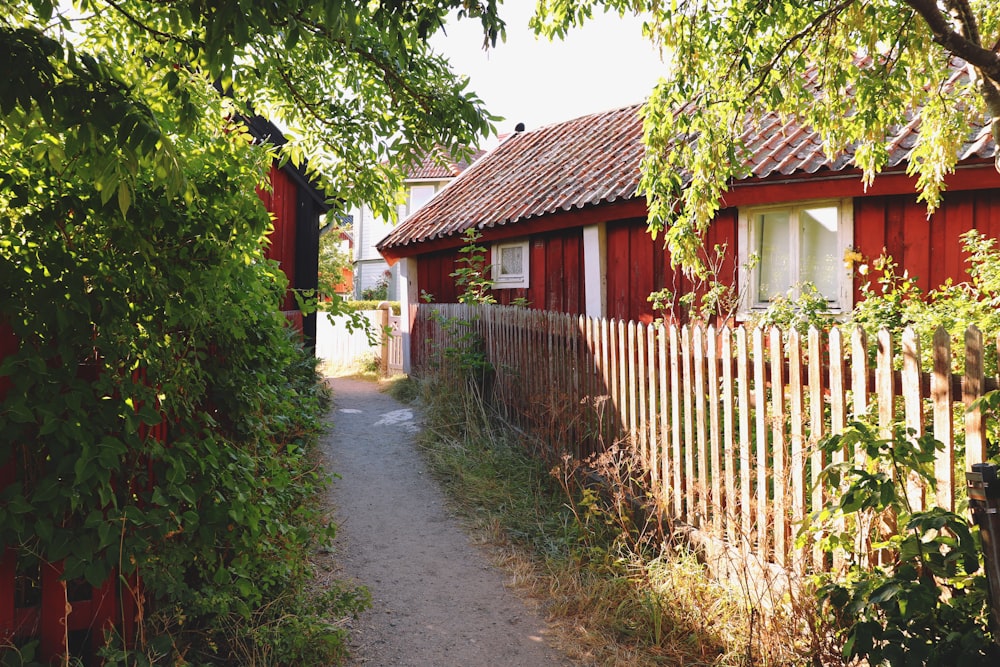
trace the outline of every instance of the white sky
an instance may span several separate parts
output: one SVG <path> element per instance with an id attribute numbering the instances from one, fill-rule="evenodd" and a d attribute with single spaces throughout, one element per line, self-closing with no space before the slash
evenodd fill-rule
<path id="1" fill-rule="evenodd" d="M 583 27 L 571 30 L 564 41 L 536 38 L 527 24 L 534 10 L 533 0 L 507 0 L 500 8 L 500 14 L 507 24 L 507 39 L 488 52 L 483 52 L 481 27 L 477 20 L 452 21 L 445 34 L 439 34 L 430 41 L 436 50 L 450 59 L 454 71 L 470 76 L 472 89 L 482 98 L 490 113 L 506 117 L 497 124 L 499 133 L 511 132 L 519 121 L 529 129 L 643 101 L 665 69 L 652 45 L 641 33 L 641 20 L 630 17 L 622 19 L 615 14 L 599 14 Z"/>

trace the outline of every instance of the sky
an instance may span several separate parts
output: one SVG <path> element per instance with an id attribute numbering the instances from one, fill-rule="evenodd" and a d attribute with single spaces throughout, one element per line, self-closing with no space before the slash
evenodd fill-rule
<path id="1" fill-rule="evenodd" d="M 481 27 L 476 20 L 452 21 L 446 26 L 446 34 L 439 34 L 432 39 L 432 46 L 450 60 L 454 71 L 470 76 L 471 88 L 482 98 L 489 112 L 507 118 L 497 124 L 499 133 L 511 132 L 520 121 L 529 129 L 643 101 L 664 71 L 664 66 L 654 48 L 641 32 L 641 20 L 630 17 L 623 19 L 614 14 L 599 14 L 583 27 L 571 30 L 564 41 L 549 42 L 545 37 L 537 38 L 527 24 L 534 10 L 534 0 L 508 0 L 500 7 L 500 14 L 507 24 L 507 39 L 488 52 L 483 50 Z"/>

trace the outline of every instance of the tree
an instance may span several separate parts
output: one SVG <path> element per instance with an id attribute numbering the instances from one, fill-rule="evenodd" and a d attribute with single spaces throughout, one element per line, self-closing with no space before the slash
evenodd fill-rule
<path id="1" fill-rule="evenodd" d="M 319 291 L 322 297 L 330 297 L 338 293 L 338 288 L 345 285 L 345 273 L 353 270 L 350 252 L 342 248 L 344 228 L 339 225 L 333 225 L 323 233 L 320 239 L 319 258 Z"/>
<path id="2" fill-rule="evenodd" d="M 867 185 L 886 164 L 889 152 L 885 141 L 889 130 L 919 118 L 919 138 L 906 169 L 917 176 L 919 195 L 931 213 L 940 202 L 946 176 L 954 170 L 959 146 L 988 122 L 995 140 L 1000 135 L 1000 6 L 994 0 L 709 0 L 541 0 L 534 24 L 537 31 L 556 37 L 591 17 L 595 8 L 647 15 L 646 34 L 667 53 L 667 74 L 646 102 L 644 127 L 647 149 L 640 189 L 650 201 L 650 230 L 665 230 L 673 262 L 699 272 L 700 237 L 717 212 L 728 182 L 745 174 L 741 134 L 772 112 L 816 129 L 829 156 L 854 145 L 854 159 Z"/>
<path id="3" fill-rule="evenodd" d="M 139 638 L 105 635 L 108 664 L 331 664 L 343 652 L 343 629 L 329 618 L 358 612 L 364 597 L 353 589 L 312 590 L 309 557 L 335 530 L 315 504 L 323 489 L 314 451 L 326 407 L 312 357 L 305 355 L 277 307 L 287 288 L 282 270 L 262 252 L 270 221 L 257 195 L 275 159 L 309 159 L 341 210 L 354 201 L 391 212 L 399 179 L 384 161 L 404 162 L 437 143 L 465 145 L 491 125 L 478 100 L 423 43 L 452 6 L 482 19 L 488 41 L 502 29 L 493 2 L 406 0 L 371 2 L 80 0 L 71 8 L 45 0 L 8 0 L 0 16 L 0 293 L 0 335 L 17 339 L 18 349 L 0 359 L 0 479 L 0 554 L 17 553 L 18 567 L 60 562 L 65 578 L 122 585 L 122 600 L 141 578 Z M 285 125 L 294 140 L 279 148 L 254 142 L 240 118 L 252 109 Z M 0 638 L 0 658 L 11 658 L 5 638 Z"/>
<path id="4" fill-rule="evenodd" d="M 184 187 L 177 142 L 210 109 L 199 104 L 200 90 L 213 85 L 233 100 L 231 112 L 245 112 L 247 106 L 284 126 L 292 140 L 283 148 L 284 157 L 299 162 L 306 158 L 339 206 L 363 201 L 388 218 L 401 177 L 387 162 L 404 165 L 437 143 L 460 150 L 493 127 L 479 100 L 425 43 L 451 9 L 482 21 L 485 43 L 493 43 L 503 31 L 494 0 L 396 0 L 372 3 L 359 0 L 302 3 L 297 0 L 267 2 L 119 0 L 79 0 L 70 7 L 47 0 L 7 0 L 0 18 L 0 62 L 6 75 L 0 81 L 0 139 L 7 141 L 25 129 L 49 132 L 61 146 L 49 151 L 64 167 L 85 175 L 107 197 L 117 196 L 124 209 L 134 193 L 136 167 L 148 163 L 161 182 L 176 191 Z M 150 92 L 173 99 L 175 107 L 149 101 Z"/>

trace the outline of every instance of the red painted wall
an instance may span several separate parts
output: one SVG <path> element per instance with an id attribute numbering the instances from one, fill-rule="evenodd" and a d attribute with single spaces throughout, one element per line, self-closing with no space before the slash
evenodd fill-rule
<path id="1" fill-rule="evenodd" d="M 273 188 L 271 192 L 259 190 L 258 194 L 268 210 L 274 217 L 274 228 L 269 237 L 269 244 L 266 250 L 266 256 L 278 262 L 289 281 L 290 286 L 295 285 L 296 211 L 298 196 L 297 186 L 285 172 L 272 166 L 270 177 Z M 290 292 L 285 295 L 281 310 L 293 310 L 297 308 L 294 298 Z"/>
<path id="2" fill-rule="evenodd" d="M 854 245 L 869 261 L 886 252 L 928 292 L 950 278 L 956 281 L 966 280 L 966 256 L 961 251 L 960 234 L 975 227 L 991 238 L 1000 238 L 1000 187 L 974 190 L 957 190 L 946 193 L 941 208 L 928 220 L 925 205 L 916 201 L 914 193 L 854 198 Z M 654 312 L 646 297 L 652 292 L 666 287 L 679 296 L 694 289 L 692 282 L 670 267 L 669 255 L 663 248 L 663 237 L 652 240 L 642 217 L 610 222 L 607 226 L 607 317 L 618 319 L 634 319 L 649 322 L 662 314 Z M 536 308 L 578 314 L 585 311 L 582 232 L 580 227 L 540 234 L 531 242 L 531 287 L 527 290 L 498 290 L 494 293 L 502 304 L 523 296 Z M 457 292 L 450 274 L 457 267 L 458 250 L 445 250 L 418 257 L 419 288 L 433 294 L 436 302 L 456 302 Z M 737 249 L 737 208 L 722 209 L 707 235 L 706 245 L 727 244 L 727 252 L 718 274 L 735 281 Z M 859 299 L 858 288 L 871 277 L 855 275 L 855 299 Z M 804 187 L 799 186 L 799 200 Z"/>
<path id="3" fill-rule="evenodd" d="M 936 288 L 950 277 L 957 282 L 967 279 L 967 255 L 961 251 L 960 234 L 975 228 L 992 238 L 1000 238 L 1000 189 L 954 192 L 946 193 L 942 205 L 931 218 L 927 218 L 925 205 L 916 201 L 914 195 L 905 195 L 855 199 L 855 246 L 869 261 L 885 253 L 892 256 L 899 266 L 899 271 L 907 270 L 924 291 Z M 860 286 L 872 276 L 855 275 L 856 300 Z"/>
<path id="4" fill-rule="evenodd" d="M 459 265 L 457 261 L 460 255 L 457 249 L 441 251 L 420 256 L 417 263 L 418 273 L 417 279 L 421 300 L 425 294 L 430 296 L 431 300 L 436 303 L 457 303 L 458 292 L 453 279 L 450 275 Z"/>
<path id="5" fill-rule="evenodd" d="M 695 285 L 679 271 L 670 268 L 669 253 L 663 248 L 664 242 L 662 234 L 654 241 L 647 230 L 645 219 L 637 218 L 607 224 L 607 317 L 617 319 L 635 319 L 648 323 L 663 314 L 654 312 L 648 297 L 650 293 L 665 288 L 677 295 L 690 293 Z M 737 247 L 737 217 L 735 209 L 726 209 L 721 212 L 707 235 L 707 246 L 712 249 L 717 244 L 728 244 L 725 259 L 719 269 L 719 275 L 733 277 Z"/>
<path id="6" fill-rule="evenodd" d="M 582 229 L 576 228 L 540 235 L 530 242 L 530 280 L 528 290 L 508 289 L 493 291 L 499 302 L 508 304 L 512 299 L 522 296 L 528 300 L 531 308 L 575 314 L 584 313 L 586 300 L 584 282 Z"/>
<path id="7" fill-rule="evenodd" d="M 508 305 L 518 298 L 527 299 L 531 308 L 578 314 L 584 313 L 585 307 L 582 229 L 577 228 L 540 234 L 531 241 L 529 248 L 530 261 L 529 276 L 529 289 L 493 289 L 493 295 L 499 304 Z M 451 275 L 460 265 L 458 261 L 461 255 L 457 249 L 441 251 L 420 256 L 418 263 L 418 289 L 433 296 L 433 302 L 441 303 L 457 302 L 459 292 Z"/>

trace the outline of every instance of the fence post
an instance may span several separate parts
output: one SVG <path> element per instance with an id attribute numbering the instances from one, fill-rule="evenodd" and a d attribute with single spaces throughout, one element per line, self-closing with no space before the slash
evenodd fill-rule
<path id="1" fill-rule="evenodd" d="M 377 308 L 380 312 L 381 345 L 380 366 L 380 374 L 382 378 L 388 376 L 390 334 L 389 329 L 389 319 L 391 306 L 389 302 L 383 301 L 378 304 Z"/>
<path id="2" fill-rule="evenodd" d="M 970 508 L 975 522 L 979 525 L 989 592 L 994 639 L 995 643 L 1000 644 L 1000 512 L 1000 482 L 997 478 L 997 466 L 986 463 L 977 463 L 972 465 L 972 471 L 966 473 Z"/>

